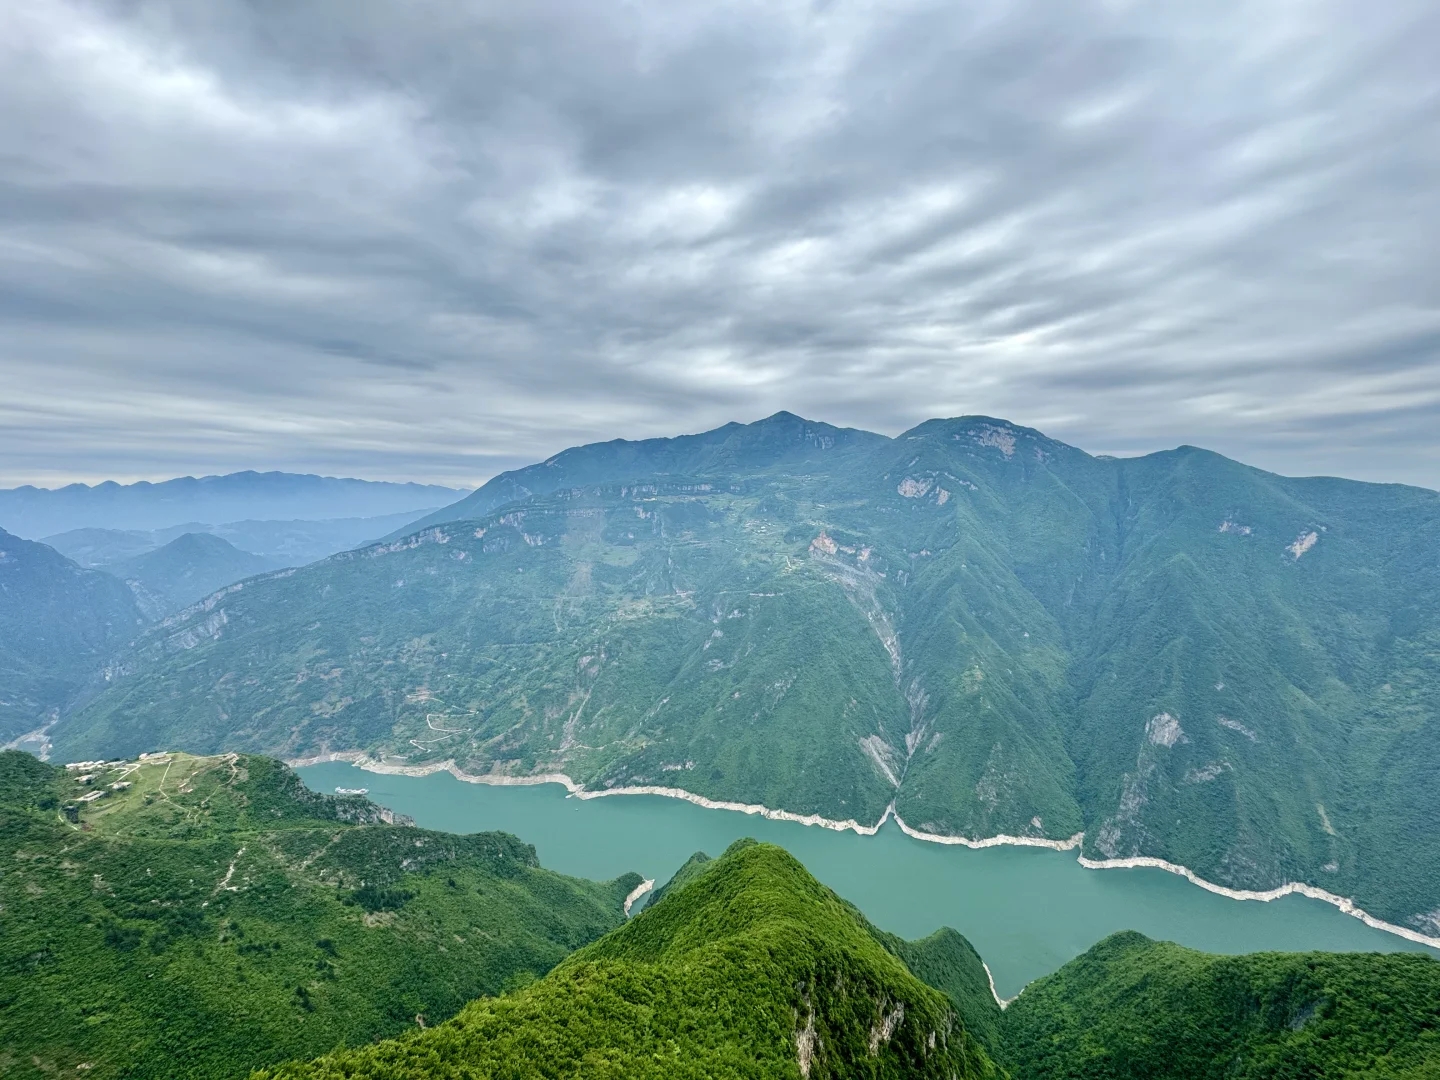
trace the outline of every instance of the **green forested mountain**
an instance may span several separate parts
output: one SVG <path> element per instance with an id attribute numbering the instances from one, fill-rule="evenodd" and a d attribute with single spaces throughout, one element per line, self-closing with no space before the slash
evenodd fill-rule
<path id="1" fill-rule="evenodd" d="M 45 545 L 25 540 L 0 530 L 0 745 L 50 722 L 115 649 L 139 632 L 144 620 L 128 589 L 113 577 L 80 567 Z"/>
<path id="2" fill-rule="evenodd" d="M 144 613 L 152 619 L 162 618 L 195 603 L 220 589 L 254 575 L 278 568 L 277 562 L 239 549 L 221 537 L 201 532 L 188 532 L 152 551 L 105 566 L 104 570 L 127 583 Z"/>
<path id="3" fill-rule="evenodd" d="M 892 440 L 781 416 L 685 439 L 585 446 L 493 482 L 417 533 L 257 581 L 149 632 L 117 662 L 111 685 L 55 728 L 58 752 L 73 757 L 175 747 L 300 755 L 355 749 L 410 763 L 451 759 L 468 772 L 563 772 L 591 787 L 654 785 L 870 825 L 891 805 L 911 828 L 956 836 L 1084 837 L 1091 857 L 1160 856 L 1226 885 L 1263 888 L 1298 879 L 1356 899 L 1367 911 L 1435 934 L 1440 923 L 1440 621 L 1440 494 L 1415 488 L 1275 476 L 1191 447 L 1124 461 L 1093 457 L 1035 432 L 984 416 L 930 421 Z"/>
<path id="4" fill-rule="evenodd" d="M 783 411 L 758 424 L 743 425 L 734 422 L 701 434 L 638 441 L 616 440 L 570 448 L 543 462 L 500 474 L 470 494 L 385 537 L 391 541 L 435 525 L 484 517 L 501 506 L 594 484 L 613 484 L 662 476 L 742 476 L 753 469 L 833 467 L 836 459 L 886 445 L 890 440 L 874 433 L 813 422 Z"/>
<path id="5" fill-rule="evenodd" d="M 908 941 L 872 926 L 857 911 L 855 916 L 865 922 L 869 931 L 884 947 L 903 961 L 913 974 L 951 999 L 971 1034 L 993 1057 L 999 1050 L 1001 1009 L 991 989 L 989 975 L 983 961 L 969 941 L 952 928 L 942 928 L 925 939 Z M 654 906 L 670 893 L 700 877 L 712 861 L 705 852 L 695 852 L 668 881 L 645 896 L 644 908 Z"/>
<path id="6" fill-rule="evenodd" d="M 502 832 L 459 836 L 407 827 L 360 796 L 313 795 L 282 764 L 256 757 L 191 758 L 180 754 L 66 771 L 13 751 L 0 753 L 0 1076 L 237 1077 L 261 1065 L 371 1041 L 450 1016 L 469 1000 L 534 980 L 572 951 L 622 923 L 622 903 L 638 875 L 603 884 L 573 879 L 540 869 L 533 848 Z"/>
<path id="7" fill-rule="evenodd" d="M 1031 985 L 1004 1013 L 1004 1059 L 1016 1080 L 1266 1080 L 1276 1078 L 1420 1080 L 1440 1075 L 1440 961 L 1414 954 L 1259 954 L 1215 957 L 1129 932 L 1112 936 L 1050 976 Z"/>
<path id="8" fill-rule="evenodd" d="M 259 1075 L 271 1078 L 428 1078 L 552 1076 L 638 1078 L 787 1077 L 934 1077 L 949 1080 L 996 1075 L 994 1067 L 946 996 L 921 982 L 873 936 L 864 920 L 780 848 L 741 841 L 624 926 L 573 955 L 541 981 L 504 997 L 474 1002 L 448 1023 L 372 1047 L 337 1052 L 318 1061 L 268 1070 Z"/>

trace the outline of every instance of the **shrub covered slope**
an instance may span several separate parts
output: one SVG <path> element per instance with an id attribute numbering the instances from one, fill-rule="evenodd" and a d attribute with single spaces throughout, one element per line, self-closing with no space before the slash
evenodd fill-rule
<path id="1" fill-rule="evenodd" d="M 1034 983 L 1004 1012 L 1005 1059 L 1017 1080 L 1300 1080 L 1423 1080 L 1440 1076 L 1440 961 L 1417 954 L 1295 954 L 1209 955 L 1127 931 L 1110 937 L 1054 974 Z"/>
<path id="2" fill-rule="evenodd" d="M 984 417 L 929 421 L 893 440 L 781 416 L 683 439 L 585 446 L 495 480 L 412 535 L 260 580 L 148 633 L 116 665 L 105 691 L 54 729 L 58 754 L 89 756 L 173 747 L 302 755 L 324 750 L 363 750 L 415 762 L 452 759 L 469 772 L 564 772 L 590 787 L 651 785 L 870 825 L 892 804 L 909 826 L 938 834 L 1067 838 L 1083 830 L 1091 857 L 1162 857 L 1231 887 L 1264 888 L 1299 879 L 1347 896 L 1386 919 L 1440 935 L 1440 624 L 1440 494 L 1408 487 L 1277 477 L 1192 447 L 1126 460 L 1095 458 L 1034 431 Z"/>
<path id="3" fill-rule="evenodd" d="M 371 1047 L 338 1052 L 313 1063 L 286 1065 L 260 1074 L 275 1080 L 346 1078 L 570 1077 L 604 1078 L 831 1077 L 978 1077 L 995 1075 L 993 1066 L 945 996 L 922 983 L 877 941 L 857 914 L 780 848 L 741 841 L 621 928 L 573 955 L 540 982 L 504 997 L 475 1002 L 446 1024 Z"/>
<path id="4" fill-rule="evenodd" d="M 389 823 L 387 813 L 361 797 L 326 797 L 307 792 L 285 766 L 262 758 L 168 756 L 123 766 L 64 771 L 14 751 L 0 757 L 0 1072 L 9 1078 L 80 1074 L 90 1077 L 234 1077 L 263 1064 L 356 1044 L 448 1017 L 469 1000 L 538 978 L 571 951 L 620 924 L 622 898 L 640 880 L 634 875 L 603 884 L 564 877 L 538 868 L 533 848 L 502 832 L 455 836 Z"/>

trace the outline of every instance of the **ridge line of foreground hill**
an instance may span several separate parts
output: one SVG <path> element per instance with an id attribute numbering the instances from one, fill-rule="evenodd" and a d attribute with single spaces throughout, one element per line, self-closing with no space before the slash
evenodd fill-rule
<path id="1" fill-rule="evenodd" d="M 470 774 L 460 769 L 453 760 L 419 765 L 393 765 L 378 761 L 362 751 L 340 751 L 285 761 L 293 769 L 324 763 L 347 762 L 360 769 L 379 774 L 424 777 L 445 771 L 459 781 L 497 786 L 531 786 L 555 782 L 565 787 L 569 794 L 584 800 L 613 796 L 652 795 L 673 798 L 709 809 L 742 813 L 836 831 L 852 831 L 862 836 L 874 836 L 891 818 L 907 836 L 930 843 L 979 849 L 1001 846 L 1038 847 L 1058 851 L 1081 849 L 1085 834 L 1081 832 L 1066 840 L 1000 834 L 979 839 L 924 832 L 905 823 L 891 802 L 875 825 L 865 826 L 853 820 L 836 821 L 816 814 L 807 815 L 761 805 L 711 799 L 677 787 L 649 785 L 589 790 L 564 773 L 514 774 Z M 1352 898 L 1340 896 L 1304 882 L 1287 882 L 1267 890 L 1241 890 L 1208 881 L 1187 867 L 1149 856 L 1091 860 L 1082 853 L 1076 859 L 1083 868 L 1094 870 L 1147 868 L 1158 869 L 1180 876 L 1206 891 L 1239 901 L 1271 902 L 1293 894 L 1322 901 L 1374 928 L 1440 950 L 1440 938 L 1384 921 L 1359 907 Z M 1001 999 L 991 986 L 992 993 L 1003 1008 L 1011 999 Z"/>

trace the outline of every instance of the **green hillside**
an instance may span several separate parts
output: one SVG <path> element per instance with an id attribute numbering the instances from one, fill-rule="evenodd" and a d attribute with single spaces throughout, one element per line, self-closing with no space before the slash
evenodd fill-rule
<path id="1" fill-rule="evenodd" d="M 626 925 L 573 955 L 541 981 L 504 997 L 474 1002 L 446 1024 L 371 1047 L 338 1052 L 313 1063 L 288 1065 L 258 1074 L 274 1078 L 423 1078 L 523 1076 L 646 1077 L 978 1077 L 995 1075 L 993 1067 L 945 996 L 922 983 L 877 941 L 853 911 L 779 848 L 742 841 Z"/>
<path id="2" fill-rule="evenodd" d="M 115 650 L 137 634 L 145 623 L 142 615 L 126 586 L 106 574 L 82 568 L 48 546 L 14 536 L 0 528 L 0 746 L 55 719 Z"/>
<path id="3" fill-rule="evenodd" d="M 1160 856 L 1227 885 L 1260 889 L 1299 879 L 1349 897 L 1383 918 L 1440 934 L 1440 713 L 1440 494 L 1413 488 L 1274 476 L 1192 447 L 1128 460 L 1096 458 L 1033 431 L 984 417 L 929 421 L 893 440 L 781 416 L 683 439 L 585 446 L 499 479 L 440 515 L 464 514 L 394 541 L 261 579 L 148 633 L 120 659 L 108 689 L 55 727 L 57 754 L 88 757 L 170 747 L 302 755 L 354 749 L 409 763 L 452 759 L 467 772 L 563 772 L 591 788 L 651 785 L 870 825 L 892 804 L 909 827 L 956 836 L 1084 837 L 1090 857 Z"/>
<path id="4" fill-rule="evenodd" d="M 916 977 L 945 994 L 965 1021 L 967 1029 L 992 1057 L 998 1058 L 1001 1052 L 1003 1012 L 990 986 L 989 975 L 981 958 L 968 940 L 954 929 L 946 927 L 918 941 L 907 941 L 872 927 L 872 933 L 883 945 L 902 960 Z"/>
<path id="5" fill-rule="evenodd" d="M 137 602 L 149 618 L 159 619 L 191 605 L 225 587 L 257 574 L 276 569 L 283 564 L 237 548 L 222 537 L 203 532 L 187 532 L 154 550 L 105 566 L 105 571 L 125 582 L 135 594 Z"/>
<path id="6" fill-rule="evenodd" d="M 1257 954 L 1233 957 L 1208 955 L 1129 932 L 1113 935 L 1050 976 L 1031 985 L 1004 1013 L 1005 1060 L 1017 1080 L 1266 1080 L 1273 1078 L 1422 1080 L 1440 1075 L 1440 961 L 1414 954 Z"/>
<path id="7" fill-rule="evenodd" d="M 14 751 L 0 753 L 0 1076 L 236 1077 L 265 1064 L 374 1040 L 449 1017 L 473 998 L 533 981 L 573 950 L 622 923 L 622 900 L 639 879 L 635 874 L 604 884 L 568 878 L 539 868 L 533 848 L 502 832 L 460 836 L 410 828 L 361 797 L 310 794 L 286 767 L 263 758 L 168 755 L 143 761 L 64 770 Z"/>
<path id="8" fill-rule="evenodd" d="M 872 926 L 856 909 L 853 913 L 882 946 L 899 958 L 922 981 L 948 996 L 971 1034 L 993 1057 L 999 1052 L 1002 1011 L 990 986 L 989 975 L 981 958 L 968 940 L 952 928 L 942 928 L 925 939 L 908 941 Z M 695 852 L 670 879 L 647 895 L 643 907 L 654 906 L 668 895 L 701 876 L 713 860 L 704 852 Z"/>

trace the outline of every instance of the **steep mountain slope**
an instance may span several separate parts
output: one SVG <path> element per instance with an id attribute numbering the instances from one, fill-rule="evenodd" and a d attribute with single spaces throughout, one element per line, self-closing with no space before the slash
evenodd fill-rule
<path id="1" fill-rule="evenodd" d="M 448 1017 L 468 1000 L 540 977 L 569 952 L 622 923 L 622 898 L 640 880 L 634 875 L 601 885 L 540 870 L 532 848 L 501 832 L 459 836 L 406 827 L 363 798 L 315 796 L 284 766 L 260 757 L 189 758 L 178 755 L 67 772 L 16 752 L 0 753 L 0 911 L 0 1043 L 6 1076 L 236 1077 L 269 1063 L 355 1045 Z"/>
<path id="2" fill-rule="evenodd" d="M 964 1022 L 967 1030 L 993 1058 L 999 1053 L 1002 1011 L 991 988 L 989 974 L 981 958 L 968 940 L 952 928 L 942 928 L 925 939 L 909 941 L 874 927 L 856 908 L 852 914 L 884 948 L 903 961 L 910 971 L 928 985 L 947 996 Z M 687 860 L 669 880 L 648 894 L 642 909 L 656 905 L 667 896 L 699 878 L 713 861 L 704 851 L 698 851 Z"/>
<path id="3" fill-rule="evenodd" d="M 742 841 L 685 884 L 619 929 L 572 956 L 539 983 L 502 998 L 475 1002 L 446 1024 L 371 1047 L 336 1053 L 313 1063 L 288 1065 L 259 1074 L 274 1078 L 523 1076 L 706 1077 L 978 1077 L 995 1075 L 993 1066 L 946 998 L 921 982 L 877 942 L 854 912 L 779 848 Z"/>
<path id="4" fill-rule="evenodd" d="M 204 533 L 186 533 L 153 551 L 106 566 L 105 571 L 122 580 L 131 588 L 142 611 L 151 619 L 158 619 L 187 607 L 220 589 L 254 575 L 278 568 L 274 561 L 239 549 L 220 537 Z"/>
<path id="5" fill-rule="evenodd" d="M 687 883 L 699 875 L 712 860 L 708 854 L 702 851 L 697 851 L 677 870 L 667 882 L 655 888 L 646 895 L 640 910 L 654 905 L 666 895 Z"/>
<path id="6" fill-rule="evenodd" d="M 94 486 L 74 484 L 54 490 L 29 486 L 0 490 L 0 525 L 17 534 L 33 538 L 89 527 L 117 530 L 153 530 L 194 522 L 220 523 L 252 519 L 270 520 L 368 517 L 418 510 L 454 501 L 463 491 L 434 485 L 404 484 L 286 473 L 248 471 L 219 476 L 183 477 L 159 483 L 142 482 L 126 485 L 108 481 Z"/>
<path id="7" fill-rule="evenodd" d="M 968 940 L 952 928 L 942 928 L 926 938 L 915 941 L 907 941 L 872 927 L 872 933 L 884 946 L 901 959 L 915 976 L 946 995 L 964 1021 L 969 1032 L 991 1057 L 997 1059 L 1001 1053 L 1003 1013 L 991 987 L 989 974 L 981 958 Z"/>
<path id="8" fill-rule="evenodd" d="M 1440 961 L 1414 954 L 1256 954 L 1232 957 L 1208 955 L 1127 932 L 1108 938 L 1052 975 L 1033 984 L 1004 1012 L 1004 1061 L 1018 1080 L 1268 1080 L 1275 1077 L 1304 1077 L 1319 1080 L 1366 1077 L 1411 1080 L 1440 1075 Z"/>
<path id="9" fill-rule="evenodd" d="M 171 746 L 303 754 L 358 749 L 413 763 L 451 759 L 469 772 L 563 772 L 589 787 L 659 786 L 871 826 L 891 807 L 912 830 L 974 839 L 999 834 L 1064 841 L 1082 831 L 1088 857 L 1162 857 L 1226 885 L 1260 889 L 1302 879 L 1430 934 L 1440 929 L 1440 788 L 1426 780 L 1440 769 L 1440 495 L 1422 489 L 1274 476 L 1191 447 L 1129 460 L 1098 459 L 1027 429 L 984 416 L 930 421 L 893 440 L 845 433 L 784 416 L 638 452 L 636 443 L 580 448 L 535 471 L 588 479 L 535 496 L 540 479 L 510 490 L 524 499 L 300 570 L 259 580 L 143 637 L 104 694 L 55 729 L 63 752 L 81 757 Z M 625 477 L 642 457 L 650 479 Z"/>
<path id="10" fill-rule="evenodd" d="M 0 531 L 0 742 L 7 742 L 52 720 L 109 653 L 138 632 L 145 621 L 128 589 L 118 580 L 97 571 L 83 569 L 48 547 Z"/>

